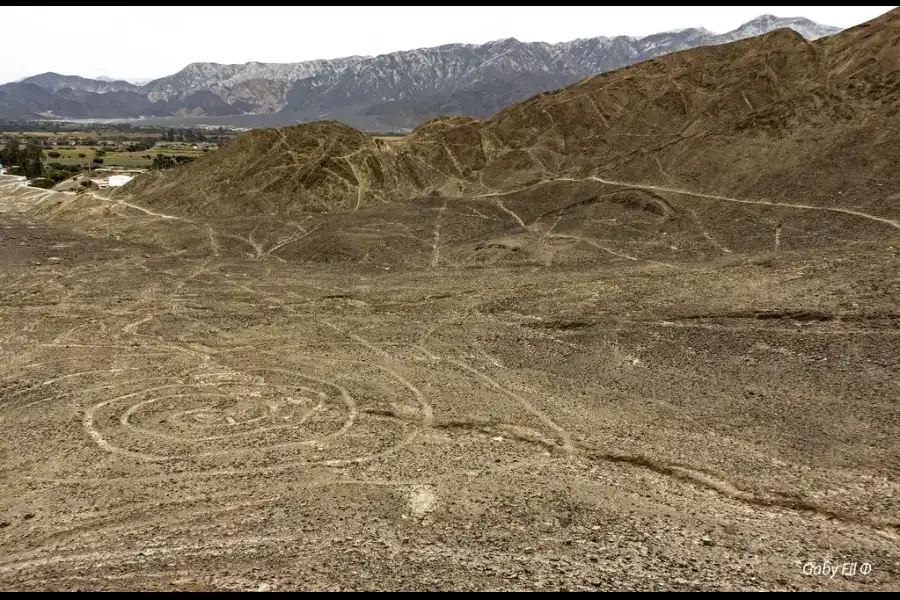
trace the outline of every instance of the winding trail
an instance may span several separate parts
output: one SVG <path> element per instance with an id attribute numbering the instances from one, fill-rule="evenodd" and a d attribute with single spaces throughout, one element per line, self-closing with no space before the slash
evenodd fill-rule
<path id="1" fill-rule="evenodd" d="M 190 223 L 196 222 L 187 218 L 178 216 L 155 212 L 135 204 L 130 203 L 123 200 L 115 200 L 98 195 L 97 192 L 89 191 L 88 194 L 97 199 L 108 203 L 128 207 L 142 212 L 148 215 L 168 220 L 175 220 Z"/>
<path id="2" fill-rule="evenodd" d="M 475 198 L 497 198 L 528 190 L 543 185 L 561 181 L 574 182 L 594 181 L 602 184 L 671 193 L 734 203 L 820 211 L 835 212 L 872 220 L 887 225 L 896 229 L 900 229 L 900 221 L 884 218 L 853 209 L 839 207 L 817 206 L 802 204 L 743 199 L 698 192 L 677 188 L 612 180 L 594 176 L 589 176 L 582 179 L 562 177 L 541 181 L 522 188 L 508 191 L 474 195 L 468 197 Z"/>
<path id="3" fill-rule="evenodd" d="M 435 220 L 434 229 L 434 238 L 432 246 L 433 251 L 430 265 L 431 269 L 437 267 L 440 259 L 440 233 L 441 219 L 447 207 L 447 202 L 446 200 L 439 209 Z"/>

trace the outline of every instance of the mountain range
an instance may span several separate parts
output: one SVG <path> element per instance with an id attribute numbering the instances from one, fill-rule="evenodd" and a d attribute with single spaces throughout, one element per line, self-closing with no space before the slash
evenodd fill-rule
<path id="1" fill-rule="evenodd" d="M 479 45 L 457 44 L 398 52 L 373 57 L 359 56 L 291 63 L 249 63 L 234 65 L 195 62 L 176 73 L 139 86 L 122 80 L 96 79 L 45 73 L 0 86 L 0 119 L 46 118 L 106 119 L 148 117 L 233 117 L 243 115 L 268 115 L 267 124 L 281 125 L 324 118 L 338 119 L 361 129 L 408 129 L 439 115 L 461 115 L 485 119 L 509 105 L 545 91 L 562 87 L 594 74 L 606 72 L 669 53 L 695 47 L 728 43 L 789 27 L 810 41 L 841 30 L 802 18 L 780 18 L 765 14 L 724 35 L 694 28 L 636 38 L 626 36 L 589 38 L 554 44 L 540 42 L 526 43 L 510 38 Z"/>
<path id="2" fill-rule="evenodd" d="M 686 50 L 594 76 L 511 105 L 486 120 L 457 116 L 438 117 L 418 126 L 409 136 L 393 141 L 370 136 L 334 119 L 282 128 L 257 128 L 185 169 L 137 181 L 122 190 L 136 195 L 141 205 L 211 217 L 265 215 L 288 219 L 313 211 L 355 211 L 418 198 L 482 198 L 488 205 L 500 197 L 534 217 L 561 202 L 579 200 L 587 187 L 609 180 L 631 181 L 667 189 L 697 190 L 711 198 L 757 198 L 818 207 L 836 199 L 871 214 L 890 214 L 897 180 L 897 112 L 900 106 L 896 34 L 900 29 L 900 8 L 873 22 L 812 42 L 785 27 L 737 42 Z M 770 238 L 742 241 L 726 230 L 730 247 L 771 242 Z M 871 227 L 873 220 L 858 219 L 840 226 Z M 586 227 L 584 219 L 572 217 L 572 228 Z M 668 207 L 647 208 L 675 218 Z M 678 215 L 691 230 L 690 212 Z M 726 227 L 737 226 L 727 218 L 720 223 Z M 706 218 L 719 219 L 713 210 Z"/>

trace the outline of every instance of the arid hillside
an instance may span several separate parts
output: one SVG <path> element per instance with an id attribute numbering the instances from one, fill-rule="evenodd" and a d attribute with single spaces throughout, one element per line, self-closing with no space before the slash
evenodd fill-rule
<path id="1" fill-rule="evenodd" d="M 225 148 L 203 160 L 199 167 L 134 182 L 134 190 L 149 205 L 177 208 L 185 213 L 215 215 L 285 215 L 293 211 L 357 210 L 374 202 L 398 201 L 421 193 L 414 167 L 404 163 L 385 150 L 385 143 L 337 122 L 318 122 L 289 128 L 255 130 L 237 138 Z"/>
<path id="2" fill-rule="evenodd" d="M 402 142 L 376 140 L 333 121 L 248 133 L 228 148 L 158 181 L 132 184 L 126 191 L 147 205 L 172 208 L 185 214 L 228 215 L 280 215 L 309 210 L 356 210 L 375 203 L 401 201 L 428 195 L 448 197 L 504 192 L 562 177 L 582 179 L 593 176 L 723 195 L 752 195 L 761 199 L 794 199 L 799 192 L 804 202 L 862 205 L 874 209 L 885 200 L 869 187 L 890 176 L 898 146 L 898 40 L 900 12 L 894 10 L 879 19 L 811 43 L 787 28 L 729 44 L 688 50 L 587 79 L 575 85 L 516 104 L 487 121 L 464 118 L 440 118 L 424 124 Z M 842 165 L 839 178 L 820 176 L 838 164 Z"/>
<path id="3" fill-rule="evenodd" d="M 186 167 L 138 179 L 115 191 L 69 193 L 28 188 L 20 178 L 0 175 L 0 588 L 16 590 L 811 590 L 884 591 L 900 589 L 900 136 L 898 129 L 900 10 L 813 44 L 788 31 L 651 60 L 512 106 L 490 120 L 434 118 L 403 140 L 376 139 L 333 121 L 252 132 Z"/>
<path id="4" fill-rule="evenodd" d="M 316 262 L 340 262 L 389 265 L 580 264 L 598 259 L 675 265 L 748 252 L 810 248 L 824 244 L 889 240 L 900 232 L 895 190 L 900 189 L 900 89 L 898 83 L 900 12 L 893 11 L 874 21 L 812 43 L 787 29 L 724 45 L 688 50 L 584 80 L 578 84 L 513 105 L 489 121 L 454 117 L 432 119 L 403 140 L 378 140 L 333 121 L 249 132 L 217 153 L 173 172 L 137 179 L 112 197 L 174 218 L 138 228 L 127 218 L 122 226 L 175 248 L 203 253 L 214 242 L 218 252 Z M 45 206 L 42 210 L 56 214 L 67 209 Z M 102 200 L 96 209 L 115 210 Z"/>

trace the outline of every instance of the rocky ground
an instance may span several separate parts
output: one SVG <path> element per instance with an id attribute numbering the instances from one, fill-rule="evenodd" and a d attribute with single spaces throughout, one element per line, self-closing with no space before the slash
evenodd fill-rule
<path id="1" fill-rule="evenodd" d="M 39 590 L 891 590 L 900 587 L 900 158 L 897 121 L 900 12 L 812 43 L 784 30 L 736 43 L 669 55 L 512 105 L 491 119 L 436 118 L 402 140 L 378 140 L 334 121 L 252 132 L 184 168 L 142 177 L 111 193 L 70 194 L 20 188 L 19 180 L 0 180 L 0 588 Z"/>
<path id="2" fill-rule="evenodd" d="M 275 258 L 188 253 L 80 233 L 52 222 L 5 214 L 0 225 L 0 470 L 0 585 L 7 590 L 289 590 L 293 589 L 412 590 L 889 590 L 900 583 L 898 408 L 900 340 L 896 246 L 885 243 L 741 256 L 667 266 L 614 259 L 577 267 L 535 264 L 386 267 L 284 262 Z M 856 573 L 841 572 L 844 563 L 858 563 Z"/>

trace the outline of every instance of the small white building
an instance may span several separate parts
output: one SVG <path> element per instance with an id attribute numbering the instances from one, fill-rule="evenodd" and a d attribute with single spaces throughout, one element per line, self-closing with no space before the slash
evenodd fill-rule
<path id="1" fill-rule="evenodd" d="M 135 177 L 127 175 L 113 175 L 108 178 L 108 183 L 109 187 L 119 187 L 124 185 L 131 181 Z"/>

